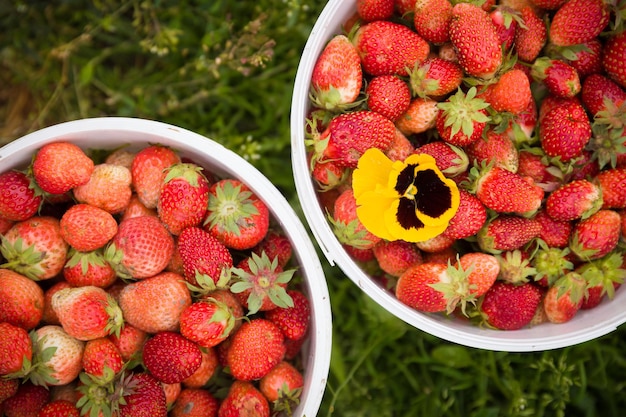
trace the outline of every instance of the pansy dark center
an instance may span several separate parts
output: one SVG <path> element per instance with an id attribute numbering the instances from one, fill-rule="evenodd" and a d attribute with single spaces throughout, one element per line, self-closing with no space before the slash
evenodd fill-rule
<path id="1" fill-rule="evenodd" d="M 418 219 L 416 211 L 432 218 L 438 218 L 447 212 L 452 207 L 452 194 L 448 185 L 444 183 L 438 174 L 432 168 L 420 169 L 418 164 L 409 164 L 399 173 L 394 189 L 400 196 L 397 217 L 399 224 L 406 229 L 419 229 L 425 226 L 423 222 Z"/>

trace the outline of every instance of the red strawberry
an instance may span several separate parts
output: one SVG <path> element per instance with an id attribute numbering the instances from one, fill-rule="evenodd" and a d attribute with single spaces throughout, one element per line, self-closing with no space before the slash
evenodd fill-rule
<path id="1" fill-rule="evenodd" d="M 80 412 L 78 408 L 71 402 L 66 400 L 55 400 L 46 404 L 40 411 L 38 417 L 80 417 Z"/>
<path id="2" fill-rule="evenodd" d="M 108 288 L 118 279 L 114 269 L 106 260 L 102 252 L 98 251 L 84 252 L 70 251 L 69 258 L 63 270 L 63 275 L 66 281 L 74 287 L 85 286 L 94 286 L 102 288 Z"/>
<path id="3" fill-rule="evenodd" d="M 619 116 L 618 111 L 626 101 L 626 92 L 619 85 L 603 74 L 598 73 L 594 73 L 585 78 L 582 85 L 582 92 L 581 96 L 583 104 L 590 113 L 595 116 L 600 116 L 599 112 L 607 112 L 612 116 Z M 608 98 L 609 102 L 606 101 Z"/>
<path id="4" fill-rule="evenodd" d="M 503 215 L 488 221 L 478 233 L 477 238 L 480 248 L 485 252 L 497 254 L 503 251 L 518 249 L 538 236 L 541 230 L 541 225 L 533 219 L 511 215 Z"/>
<path id="5" fill-rule="evenodd" d="M 540 117 L 541 122 L 539 130 L 539 138 L 541 142 L 541 146 L 547 156 L 554 157 L 560 157 L 562 162 L 566 162 L 580 155 L 591 137 L 591 125 L 588 117 L 582 105 L 575 101 L 563 102 L 562 105 L 551 109 L 542 117 Z"/>
<path id="6" fill-rule="evenodd" d="M 123 359 L 119 350 L 111 339 L 104 337 L 88 341 L 85 345 L 82 360 L 82 365 L 85 372 L 97 378 L 101 381 L 106 382 L 112 381 L 115 375 L 121 371 L 124 363 Z"/>
<path id="7" fill-rule="evenodd" d="M 12 221 L 23 221 L 35 215 L 41 206 L 42 201 L 42 197 L 35 189 L 31 188 L 31 180 L 22 172 L 15 170 L 11 170 L 0 174 L 0 217 Z"/>
<path id="8" fill-rule="evenodd" d="M 520 12 L 523 23 L 516 26 L 514 47 L 520 60 L 529 63 L 533 62 L 539 55 L 547 40 L 547 30 L 545 22 L 536 14 L 532 7 L 523 7 Z"/>
<path id="9" fill-rule="evenodd" d="M 85 343 L 69 335 L 61 326 L 53 325 L 47 325 L 37 329 L 33 336 L 33 364 L 34 368 L 28 376 L 31 381 L 37 385 L 65 385 L 76 379 L 82 369 L 82 359 Z"/>
<path id="10" fill-rule="evenodd" d="M 24 276 L 11 270 L 0 268 L 0 322 L 5 322 L 30 330 L 36 327 L 42 319 L 44 308 L 44 293 L 41 287 L 36 283 Z"/>
<path id="11" fill-rule="evenodd" d="M 460 64 L 468 75 L 483 79 L 490 79 L 496 74 L 502 63 L 502 52 L 498 33 L 488 13 L 479 7 L 471 3 L 456 3 L 452 10 L 452 17 L 450 23 L 450 39 L 456 50 Z"/>
<path id="12" fill-rule="evenodd" d="M 234 179 L 225 179 L 217 182 L 210 187 L 207 214 L 204 223 L 204 228 L 223 243 L 228 248 L 239 250 L 250 249 L 259 243 L 265 236 L 269 227 L 269 210 L 267 205 L 248 187 L 241 181 Z"/>
<path id="13" fill-rule="evenodd" d="M 32 343 L 28 333 L 25 329 L 11 324 L 7 322 L 0 322 L 0 377 L 4 377 L 10 374 L 15 378 L 23 376 L 29 371 L 32 358 Z"/>
<path id="14" fill-rule="evenodd" d="M 532 0 L 531 3 L 538 8 L 548 10 L 555 10 L 561 7 L 567 0 Z"/>
<path id="15" fill-rule="evenodd" d="M 114 334 L 109 335 L 109 338 L 117 348 L 124 362 L 128 362 L 132 357 L 140 354 L 143 348 L 143 345 L 148 338 L 148 334 L 142 330 L 141 330 L 126 322 L 118 335 Z"/>
<path id="16" fill-rule="evenodd" d="M 360 58 L 355 47 L 345 35 L 336 35 L 327 44 L 316 61 L 311 78 L 311 91 L 312 99 L 316 106 L 320 108 L 332 110 L 349 107 L 358 98 L 362 85 L 362 71 L 360 63 Z"/>
<path id="17" fill-rule="evenodd" d="M 64 265 L 68 251 L 68 246 L 61 234 L 59 220 L 49 216 L 34 216 L 24 221 L 15 223 L 9 231 L 1 237 L 0 251 L 6 260 L 2 267 L 14 270 L 34 280 L 44 280 L 52 278 L 61 272 Z"/>
<path id="18" fill-rule="evenodd" d="M 303 374 L 290 363 L 286 361 L 282 361 L 260 380 L 259 389 L 268 400 L 273 403 L 273 408 L 276 412 L 282 410 L 289 413 L 299 404 L 299 399 L 304 383 Z"/>
<path id="19" fill-rule="evenodd" d="M 182 311 L 191 304 L 191 294 L 184 281 L 183 277 L 175 273 L 163 272 L 152 277 L 126 285 L 119 294 L 119 305 L 123 312 L 124 320 L 138 329 L 148 333 L 156 333 L 162 331 L 174 331 L 179 329 L 179 318 Z M 152 300 L 148 304 L 146 300 Z"/>
<path id="20" fill-rule="evenodd" d="M 486 101 L 476 96 L 477 91 L 475 87 L 471 87 L 466 93 L 460 89 L 453 95 L 449 97 L 446 101 L 438 103 L 440 111 L 436 121 L 436 127 L 441 139 L 451 144 L 462 147 L 472 143 L 480 138 L 490 119 L 486 110 L 489 105 Z"/>
<path id="21" fill-rule="evenodd" d="M 556 221 L 569 221 L 588 217 L 600 209 L 603 203 L 603 195 L 600 187 L 590 181 L 584 180 L 575 180 L 563 185 L 551 193 L 546 199 L 545 208 L 547 214 Z"/>
<path id="22" fill-rule="evenodd" d="M 522 70 L 514 68 L 501 75 L 496 83 L 491 86 L 487 100 L 493 109 L 499 112 L 509 112 L 515 114 L 520 113 L 526 109 L 532 98 L 529 79 Z"/>
<path id="23" fill-rule="evenodd" d="M 115 300 L 101 288 L 93 286 L 83 286 L 85 287 L 68 288 L 60 290 L 53 295 L 51 302 L 52 307 L 65 331 L 71 336 L 85 341 L 103 337 L 113 333 L 118 333 L 123 323 L 122 311 Z"/>
<path id="24" fill-rule="evenodd" d="M 428 312 L 439 312 L 446 311 L 447 305 L 447 301 L 443 293 L 432 287 L 433 284 L 450 282 L 447 273 L 447 265 L 442 263 L 437 263 L 425 262 L 427 263 L 416 264 L 405 271 L 398 279 L 395 290 L 395 295 L 400 302 L 419 311 Z"/>
<path id="25" fill-rule="evenodd" d="M 415 1 L 413 21 L 416 32 L 426 41 L 435 44 L 443 44 L 450 40 L 449 30 L 450 22 L 452 18 L 452 3 L 448 0 L 421 0 Z"/>
<path id="26" fill-rule="evenodd" d="M 157 203 L 158 217 L 172 235 L 179 235 L 184 228 L 192 226 L 199 226 L 204 219 L 209 199 L 209 182 L 201 172 L 202 168 L 194 164 L 186 163 L 182 163 L 173 165 L 166 169 L 166 174 Z"/>
<path id="27" fill-rule="evenodd" d="M 506 213 L 529 214 L 533 213 L 540 208 L 544 193 L 541 188 L 525 178 L 517 174 L 498 166 L 490 167 L 488 166 L 481 170 L 472 168 L 472 177 L 475 178 L 472 188 L 480 201 L 488 208 L 500 213 Z"/>
<path id="28" fill-rule="evenodd" d="M 432 56 L 421 62 L 417 68 L 409 72 L 411 90 L 413 94 L 423 98 L 426 97 L 436 98 L 443 97 L 448 94 L 455 91 L 460 87 L 463 77 L 463 70 L 457 62 L 444 59 L 437 56 Z M 448 2 L 448 0 L 443 1 Z"/>
<path id="29" fill-rule="evenodd" d="M 483 227 L 487 218 L 487 210 L 480 200 L 474 195 L 463 189 L 459 189 L 460 199 L 460 203 L 457 211 L 450 221 L 448 226 L 442 234 L 453 239 L 464 239 L 474 235 Z"/>
<path id="30" fill-rule="evenodd" d="M 2 404 L 5 400 L 14 396 L 17 392 L 21 382 L 18 378 L 0 378 L 0 410 L 3 410 Z"/>
<path id="31" fill-rule="evenodd" d="M 34 385 L 30 382 L 26 382 L 19 385 L 17 393 L 3 402 L 1 408 L 4 412 L 3 416 L 10 417 L 38 417 L 40 410 L 48 403 L 50 396 L 50 392 L 46 387 Z"/>
<path id="32" fill-rule="evenodd" d="M 207 384 L 218 369 L 219 361 L 215 348 L 201 348 L 202 359 L 200 367 L 193 373 L 182 381 L 182 385 L 186 388 L 202 388 Z"/>
<path id="33" fill-rule="evenodd" d="M 137 194 L 132 194 L 131 198 L 120 219 L 122 221 L 132 217 L 148 216 L 152 216 L 157 217 L 157 213 L 155 208 L 148 209 L 138 198 Z"/>
<path id="34" fill-rule="evenodd" d="M 499 263 L 496 257 L 491 255 L 479 252 L 468 252 L 460 257 L 456 268 L 465 273 L 468 286 L 469 295 L 476 298 L 480 297 L 488 291 L 494 283 L 499 275 L 500 269 Z M 474 298 L 468 298 L 471 300 Z"/>
<path id="35" fill-rule="evenodd" d="M 551 95 L 558 97 L 575 97 L 581 90 L 581 83 L 578 73 L 575 68 L 563 61 L 558 59 L 553 59 L 546 57 L 540 57 L 533 62 L 531 75 L 535 81 L 543 83 Z"/>
<path id="36" fill-rule="evenodd" d="M 573 55 L 566 55 L 562 57 L 567 63 L 576 69 L 581 80 L 585 80 L 588 76 L 601 73 L 603 71 L 602 64 L 602 51 L 603 45 L 599 38 L 594 38 L 586 42 L 581 43 L 582 48 L 573 50 Z"/>
<path id="37" fill-rule="evenodd" d="M 518 146 L 532 141 L 538 117 L 536 104 L 534 100 L 530 100 L 528 107 L 520 113 L 514 114 L 510 121 L 509 126 L 505 129 L 509 136 Z"/>
<path id="38" fill-rule="evenodd" d="M 42 146 L 36 153 L 32 163 L 32 172 L 35 180 L 41 189 L 46 192 L 52 194 L 63 194 L 75 187 L 86 183 L 89 179 L 94 169 L 94 163 L 85 153 L 80 147 L 68 142 L 54 142 Z"/>
<path id="39" fill-rule="evenodd" d="M 132 181 L 130 170 L 124 166 L 107 164 L 100 164 L 95 166 L 92 174 L 88 182 L 73 189 L 73 195 L 78 202 L 89 204 L 100 208 L 114 214 L 122 213 L 129 204 L 132 193 L 131 185 Z"/>
<path id="40" fill-rule="evenodd" d="M 422 262 L 422 257 L 421 253 L 416 246 L 412 243 L 401 240 L 391 241 L 382 240 L 373 247 L 373 253 L 380 268 L 387 274 L 398 277 L 410 267 L 414 265 Z"/>
<path id="41" fill-rule="evenodd" d="M 384 75 L 390 75 L 407 76 L 407 69 L 411 69 L 428 57 L 430 50 L 428 42 L 406 26 L 388 21 L 374 21 L 361 26 L 355 33 L 352 41 L 360 56 L 363 70 L 368 74 L 373 76 Z"/>
<path id="42" fill-rule="evenodd" d="M 233 264 L 232 256 L 226 246 L 215 237 L 209 233 L 198 227 L 190 227 L 183 230 L 179 236 L 178 241 L 178 250 L 182 260 L 185 280 L 194 285 L 198 285 L 202 283 L 210 285 L 210 280 L 216 285 L 221 285 L 220 278 L 224 277 Z"/>
<path id="43" fill-rule="evenodd" d="M 383 75 L 374 78 L 370 81 L 366 89 L 367 99 L 367 104 L 369 109 L 378 113 L 393 121 L 399 118 L 408 108 L 411 101 L 411 92 L 407 83 L 396 76 L 392 75 Z"/>
<path id="44" fill-rule="evenodd" d="M 437 107 L 437 102 L 429 98 L 423 98 L 419 97 L 412 100 L 408 108 L 395 122 L 396 128 L 404 135 L 411 135 L 426 132 L 435 125 L 439 111 Z"/>
<path id="45" fill-rule="evenodd" d="M 308 156 L 309 161 L 311 164 L 311 175 L 321 193 L 338 188 L 341 184 L 345 183 L 350 171 L 333 160 L 315 161 L 311 159 L 315 157 L 314 152 L 310 152 Z"/>
<path id="46" fill-rule="evenodd" d="M 328 220 L 330 221 L 335 235 L 341 244 L 353 247 L 359 249 L 371 249 L 381 240 L 366 229 L 358 218 L 356 212 L 357 206 L 353 190 L 349 187 L 339 195 L 334 204 L 333 216 Z"/>
<path id="47" fill-rule="evenodd" d="M 549 216 L 545 209 L 538 211 L 534 218 L 541 226 L 541 230 L 538 238 L 545 242 L 549 247 L 563 248 L 568 246 L 573 226 L 571 222 L 567 221 L 562 221 L 556 220 Z"/>
<path id="48" fill-rule="evenodd" d="M 232 337 L 232 341 L 228 349 L 227 359 L 233 378 L 246 381 L 259 379 L 264 376 L 283 359 L 285 352 L 284 337 L 278 326 L 266 319 L 257 318 L 244 323 Z"/>
<path id="49" fill-rule="evenodd" d="M 515 38 L 515 34 L 518 23 L 521 18 L 518 11 L 506 5 L 499 5 L 489 12 L 490 17 L 496 28 L 501 43 L 505 50 L 509 50 L 513 45 Z"/>
<path id="50" fill-rule="evenodd" d="M 502 281 L 497 281 L 487 292 L 484 297 L 480 306 L 481 311 L 489 325 L 502 330 L 515 330 L 520 329 L 528 325 L 535 315 L 536 310 L 539 306 L 543 296 L 541 289 L 532 283 L 516 284 L 507 283 Z"/>
<path id="51" fill-rule="evenodd" d="M 119 405 L 119 417 L 167 417 L 166 399 L 163 387 L 159 381 L 153 376 L 145 371 L 140 373 L 132 373 L 123 379 L 120 388 L 123 398 Z"/>
<path id="52" fill-rule="evenodd" d="M 611 79 L 613 80 L 623 88 L 626 88 L 626 67 L 624 61 L 624 57 L 626 54 L 626 31 L 622 31 L 621 33 L 611 35 L 607 39 L 604 45 L 603 52 L 602 66 Z"/>
<path id="53" fill-rule="evenodd" d="M 573 230 L 570 245 L 572 251 L 579 259 L 583 260 L 598 259 L 606 255 L 616 247 L 621 234 L 621 219 L 619 214 L 612 210 L 602 209 L 589 217 L 576 223 Z"/>
<path id="54" fill-rule="evenodd" d="M 288 237 L 284 235 L 276 229 L 270 229 L 264 238 L 252 251 L 258 255 L 261 255 L 262 251 L 266 253 L 270 259 L 278 258 L 278 263 L 280 267 L 285 267 L 292 257 L 293 251 L 292 244 Z"/>
<path id="55" fill-rule="evenodd" d="M 576 268 L 576 272 L 580 274 L 585 280 L 587 289 L 581 308 L 582 309 L 590 309 L 595 307 L 601 303 L 605 298 L 613 299 L 615 295 L 615 291 L 623 284 L 626 277 L 626 269 L 623 268 L 623 255 L 618 252 L 613 252 L 607 256 L 598 260 L 586 262 Z"/>
<path id="56" fill-rule="evenodd" d="M 121 277 L 140 279 L 153 276 L 164 270 L 173 254 L 174 248 L 174 239 L 157 217 L 149 216 L 143 216 L 127 219 L 119 223 L 118 231 L 107 248 L 106 257 Z"/>
<path id="57" fill-rule="evenodd" d="M 575 272 L 570 272 L 555 282 L 547 291 L 543 303 L 545 313 L 549 321 L 553 323 L 564 323 L 572 319 L 582 305 L 586 286 L 586 282 L 581 275 Z"/>
<path id="58" fill-rule="evenodd" d="M 206 389 L 194 388 L 186 388 L 181 391 L 176 400 L 168 415 L 171 417 L 216 417 L 219 406 L 219 400 L 215 397 Z"/>
<path id="59" fill-rule="evenodd" d="M 356 6 L 359 17 L 365 22 L 369 22 L 377 20 L 387 20 L 393 15 L 394 9 L 394 0 L 357 0 Z"/>
<path id="60" fill-rule="evenodd" d="M 148 370 L 160 381 L 167 384 L 179 383 L 191 375 L 200 367 L 202 359 L 200 347 L 180 334 L 175 332 L 159 332 L 145 342 L 143 352 L 143 362 Z"/>
<path id="61" fill-rule="evenodd" d="M 435 160 L 437 166 L 447 177 L 453 177 L 466 171 L 469 165 L 469 159 L 465 151 L 461 148 L 440 140 L 435 140 L 437 141 L 430 142 L 415 149 L 415 154 L 427 154 L 432 156 Z"/>
<path id="62" fill-rule="evenodd" d="M 228 337 L 234 328 L 236 319 L 227 305 L 209 296 L 195 302 L 183 310 L 180 316 L 180 333 L 185 337 L 193 342 L 197 343 L 200 347 L 209 348 L 215 346 L 220 343 Z"/>
<path id="63" fill-rule="evenodd" d="M 429 239 L 415 243 L 418 248 L 422 251 L 424 256 L 433 253 L 445 251 L 449 249 L 456 241 L 456 240 L 442 233 Z"/>
<path id="64" fill-rule="evenodd" d="M 132 185 L 141 203 L 150 209 L 156 208 L 162 184 L 166 174 L 164 170 L 174 164 L 181 162 L 180 158 L 175 151 L 168 147 L 159 145 L 151 145 L 140 150 L 136 155 L 131 166 L 132 180 Z"/>
<path id="65" fill-rule="evenodd" d="M 108 212 L 95 206 L 87 204 L 76 204 L 69 208 L 63 215 L 60 220 L 60 231 L 61 235 L 66 242 L 77 251 L 86 252 L 93 251 L 104 246 L 117 232 L 118 224 L 114 217 Z"/>
<path id="66" fill-rule="evenodd" d="M 602 32 L 609 22 L 610 18 L 610 13 L 606 4 L 601 0 L 569 0 L 560 7 L 555 13 L 550 24 L 549 37 L 551 43 L 558 46 L 567 46 L 579 44 L 586 42 L 596 37 Z"/>
<path id="67" fill-rule="evenodd" d="M 277 308 L 265 312 L 265 318 L 278 326 L 281 330 L 286 339 L 294 340 L 298 340 L 304 337 L 307 333 L 311 319 L 311 310 L 310 303 L 305 294 L 298 290 L 287 290 L 287 293 L 293 301 L 293 307 Z"/>
<path id="68" fill-rule="evenodd" d="M 597 174 L 595 180 L 601 191 L 603 201 L 602 206 L 603 209 L 621 209 L 626 208 L 626 168 L 615 168 L 613 169 L 606 169 Z"/>
<path id="69" fill-rule="evenodd" d="M 226 396 L 220 405 L 217 416 L 220 417 L 240 417 L 246 413 L 258 417 L 270 417 L 270 408 L 267 400 L 263 394 L 250 382 L 246 381 L 235 381 L 231 386 Z"/>
<path id="70" fill-rule="evenodd" d="M 490 163 L 496 166 L 499 166 L 513 172 L 517 172 L 519 164 L 519 152 L 513 141 L 508 134 L 498 132 L 492 129 L 488 129 L 485 133 L 485 137 L 477 140 L 466 146 L 465 149 L 471 165 L 478 165 Z"/>

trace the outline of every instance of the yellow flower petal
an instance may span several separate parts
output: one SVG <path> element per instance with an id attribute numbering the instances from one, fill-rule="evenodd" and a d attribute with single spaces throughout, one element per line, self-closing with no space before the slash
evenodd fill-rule
<path id="1" fill-rule="evenodd" d="M 363 193 L 369 191 L 375 191 L 379 187 L 388 187 L 389 177 L 393 163 L 379 148 L 370 148 L 360 157 L 357 168 L 353 171 L 352 178 L 352 187 L 356 199 Z"/>
<path id="2" fill-rule="evenodd" d="M 371 233 L 383 239 L 392 240 L 397 240 L 394 236 L 390 234 L 383 219 L 389 208 L 397 198 L 392 198 L 386 197 L 381 193 L 373 192 L 369 191 L 362 194 L 357 201 L 357 208 L 356 210 L 357 216 L 365 228 Z"/>

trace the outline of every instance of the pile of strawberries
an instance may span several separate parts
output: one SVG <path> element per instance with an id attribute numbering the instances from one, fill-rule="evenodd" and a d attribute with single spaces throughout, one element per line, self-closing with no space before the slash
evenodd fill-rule
<path id="1" fill-rule="evenodd" d="M 546 322 L 562 323 L 614 296 L 626 276 L 624 245 L 626 237 L 626 45 L 626 0 L 357 0 L 354 15 L 342 24 L 343 33 L 331 38 L 317 58 L 311 78 L 310 109 L 305 129 L 310 170 L 322 206 L 341 245 L 369 274 L 395 293 L 400 302 L 424 312 L 436 312 L 496 329 L 515 330 Z M 362 155 L 376 147 L 392 161 L 403 161 L 412 154 L 431 154 L 442 173 L 459 185 L 460 206 L 444 232 L 425 241 L 383 240 L 365 229 L 359 218 L 351 177 Z"/>
<path id="2" fill-rule="evenodd" d="M 93 152 L 101 158 L 96 160 L 75 144 L 61 140 L 41 146 L 26 169 L 0 172 L 0 415 L 37 417 L 78 416 L 102 417 L 191 416 L 290 415 L 297 405 L 303 386 L 303 368 L 300 351 L 308 337 L 311 308 L 292 254 L 292 244 L 273 219 L 267 205 L 239 179 L 215 177 L 211 170 L 183 157 L 170 147 L 150 143 L 137 151 L 123 148 L 107 152 Z"/>

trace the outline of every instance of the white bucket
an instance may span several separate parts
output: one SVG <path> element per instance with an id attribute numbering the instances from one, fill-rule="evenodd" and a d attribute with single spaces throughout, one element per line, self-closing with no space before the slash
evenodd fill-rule
<path id="1" fill-rule="evenodd" d="M 341 25 L 356 12 L 356 0 L 330 0 L 321 13 L 304 48 L 296 76 L 291 108 L 292 161 L 296 188 L 305 216 L 320 247 L 331 265 L 336 265 L 361 289 L 381 306 L 407 323 L 421 330 L 446 340 L 467 346 L 498 351 L 518 352 L 547 350 L 573 345 L 594 339 L 611 332 L 626 321 L 626 291 L 617 291 L 615 298 L 605 302 L 593 309 L 579 312 L 572 321 L 562 324 L 543 324 L 530 328 L 513 331 L 503 331 L 481 328 L 462 321 L 447 318 L 442 315 L 426 314 L 417 311 L 398 301 L 393 293 L 387 290 L 363 271 L 350 257 L 336 238 L 317 200 L 314 186 L 308 168 L 305 144 L 305 121 L 309 107 L 309 90 L 312 73 L 317 58 L 328 41 L 335 35 L 341 33 Z"/>
<path id="2" fill-rule="evenodd" d="M 330 364 L 332 329 L 332 320 L 329 295 L 323 270 L 307 231 L 285 198 L 263 174 L 241 157 L 218 143 L 200 135 L 179 127 L 159 122 L 139 119 L 110 117 L 78 120 L 55 125 L 24 136 L 0 148 L 0 172 L 15 168 L 24 168 L 31 160 L 33 154 L 46 143 L 62 140 L 72 142 L 83 148 L 110 149 L 129 143 L 135 151 L 152 143 L 159 143 L 176 149 L 182 157 L 187 157 L 219 176 L 240 179 L 267 204 L 273 216 L 292 243 L 295 256 L 305 283 L 305 290 L 311 302 L 311 318 L 310 337 L 303 349 L 305 370 L 303 391 L 294 416 L 316 416 L 325 390 Z"/>

